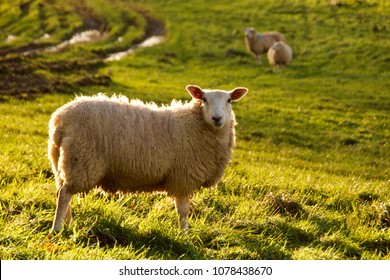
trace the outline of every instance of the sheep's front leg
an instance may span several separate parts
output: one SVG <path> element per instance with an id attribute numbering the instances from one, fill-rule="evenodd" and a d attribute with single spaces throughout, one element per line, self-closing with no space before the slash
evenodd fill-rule
<path id="1" fill-rule="evenodd" d="M 181 197 L 175 198 L 176 208 L 177 211 L 179 215 L 179 218 L 180 224 L 185 233 L 189 232 L 188 231 L 188 218 L 190 207 L 189 197 L 188 196 L 186 197 Z"/>
<path id="2" fill-rule="evenodd" d="M 70 203 L 72 196 L 72 194 L 68 192 L 66 183 L 61 188 L 57 190 L 57 202 L 56 209 L 53 226 L 51 230 L 51 234 L 58 233 L 62 229 L 64 222 L 70 223 L 72 220 L 71 214 Z"/>
<path id="3" fill-rule="evenodd" d="M 256 55 L 255 59 L 257 64 L 261 65 L 262 63 L 261 59 L 261 55 Z"/>
<path id="4" fill-rule="evenodd" d="M 68 204 L 70 205 L 68 205 L 64 221 L 64 225 L 65 223 L 66 225 L 71 226 L 73 224 L 73 220 L 71 208 L 70 203 Z"/>

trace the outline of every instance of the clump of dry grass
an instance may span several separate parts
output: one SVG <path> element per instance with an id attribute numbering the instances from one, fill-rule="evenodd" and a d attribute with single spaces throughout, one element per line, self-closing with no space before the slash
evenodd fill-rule
<path id="1" fill-rule="evenodd" d="M 304 212 L 303 208 L 300 203 L 292 199 L 289 195 L 285 194 L 281 194 L 276 196 L 271 192 L 265 196 L 264 200 L 264 204 L 270 208 L 271 209 L 272 209 L 273 214 L 278 213 L 283 215 L 287 215 L 298 216 L 302 215 Z"/>
<path id="2" fill-rule="evenodd" d="M 376 217 L 379 222 L 379 225 L 382 229 L 386 229 L 390 228 L 390 204 L 381 203 L 377 206 L 374 206 L 376 214 Z"/>

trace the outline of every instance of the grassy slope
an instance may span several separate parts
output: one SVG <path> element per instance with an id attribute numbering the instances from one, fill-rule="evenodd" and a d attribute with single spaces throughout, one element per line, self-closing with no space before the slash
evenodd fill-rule
<path id="1" fill-rule="evenodd" d="M 80 92 L 91 94 L 100 91 L 122 93 L 132 97 L 166 103 L 173 98 L 188 99 L 184 90 L 185 84 L 197 84 L 204 87 L 229 89 L 240 85 L 250 88 L 248 96 L 235 105 L 238 139 L 233 161 L 218 188 L 203 190 L 194 196 L 189 236 L 183 236 L 176 226 L 177 220 L 172 201 L 162 194 L 108 195 L 97 191 L 82 198 L 73 198 L 76 225 L 50 241 L 46 236 L 51 224 L 55 205 L 53 180 L 46 155 L 46 128 L 51 112 L 71 98 L 73 94 L 44 96 L 33 101 L 11 100 L 0 105 L 0 159 L 2 163 L 0 171 L 0 255 L 2 259 L 119 259 L 124 258 L 183 259 L 389 259 L 390 255 L 389 116 L 390 74 L 388 66 L 390 41 L 389 6 L 379 1 L 368 1 L 375 5 L 353 3 L 339 8 L 332 8 L 324 1 L 213 1 L 196 0 L 186 4 L 181 1 L 136 1 L 141 5 L 158 12 L 166 23 L 168 40 L 164 45 L 142 50 L 120 62 L 105 65 L 99 73 L 112 77 L 110 87 L 100 86 L 80 88 Z M 278 73 L 271 72 L 264 58 L 262 66 L 258 66 L 246 51 L 243 42 L 243 30 L 247 25 L 266 30 L 274 29 L 284 32 L 295 53 L 292 65 Z M 111 48 L 108 44 L 99 43 L 77 48 L 62 56 L 67 57 L 93 49 Z"/>

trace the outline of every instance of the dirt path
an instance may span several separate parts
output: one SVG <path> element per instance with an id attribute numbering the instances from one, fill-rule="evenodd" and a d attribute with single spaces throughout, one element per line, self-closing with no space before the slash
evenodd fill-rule
<path id="1" fill-rule="evenodd" d="M 107 56 L 107 58 L 103 61 L 108 62 L 116 61 L 120 60 L 125 57 L 132 54 L 138 49 L 151 47 L 162 43 L 166 40 L 164 36 L 151 36 L 139 44 L 135 45 L 129 49 L 125 51 L 114 53 Z"/>
<path id="2" fill-rule="evenodd" d="M 6 100 L 11 96 L 26 99 L 34 98 L 37 94 L 57 92 L 70 92 L 76 91 L 81 87 L 91 85 L 97 85 L 108 86 L 110 82 L 110 76 L 99 74 L 99 70 L 105 63 L 121 59 L 126 56 L 131 54 L 138 49 L 150 47 L 160 44 L 165 41 L 165 26 L 163 22 L 151 16 L 146 11 L 136 10 L 147 20 L 147 25 L 143 37 L 136 41 L 131 48 L 88 61 L 77 57 L 72 60 L 55 60 L 42 58 L 39 54 L 46 53 L 55 53 L 65 51 L 74 44 L 81 44 L 91 42 L 102 39 L 106 35 L 97 29 L 87 29 L 83 31 L 77 32 L 69 39 L 57 45 L 35 44 L 34 43 L 18 48 L 8 48 L 0 49 L 0 75 L 2 78 L 2 83 L 0 83 L 0 101 Z M 97 19 L 91 18 L 85 18 L 86 27 L 96 26 L 103 23 Z M 84 16 L 88 17 L 88 12 L 83 10 Z"/>
<path id="3" fill-rule="evenodd" d="M 27 56 L 32 54 L 49 53 L 54 53 L 63 51 L 68 47 L 75 44 L 89 43 L 92 42 L 97 41 L 103 38 L 105 34 L 101 31 L 103 23 L 92 15 L 92 13 L 85 8 L 77 7 L 78 13 L 84 15 L 85 26 L 99 28 L 97 29 L 87 29 L 83 31 L 77 32 L 69 39 L 55 46 L 43 46 L 45 47 L 37 46 L 36 48 L 32 47 L 29 49 L 21 52 L 22 54 Z M 119 60 L 128 55 L 132 54 L 137 49 L 151 47 L 163 43 L 165 40 L 164 33 L 165 35 L 165 26 L 163 22 L 151 16 L 144 11 L 139 9 L 135 10 L 145 18 L 147 23 L 144 35 L 139 41 L 135 41 L 133 46 L 126 50 L 119 52 L 109 54 L 105 60 L 107 62 Z"/>
<path id="4" fill-rule="evenodd" d="M 127 50 L 114 53 L 111 54 L 106 57 L 105 62 L 117 61 L 133 53 L 138 49 L 152 47 L 162 43 L 165 41 L 165 26 L 163 22 L 149 15 L 145 11 L 139 10 L 136 11 L 145 18 L 147 22 L 147 26 L 145 32 L 145 34 L 141 40 L 141 41 L 135 44 Z"/>

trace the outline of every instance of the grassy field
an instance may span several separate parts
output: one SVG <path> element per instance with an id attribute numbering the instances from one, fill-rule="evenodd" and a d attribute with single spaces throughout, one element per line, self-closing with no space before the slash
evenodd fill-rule
<path id="1" fill-rule="evenodd" d="M 283 1 L 252 0 L 230 1 L 195 1 L 115 0 L 82 1 L 4 0 L 0 2 L 0 160 L 0 259 L 390 259 L 390 1 L 370 0 L 346 0 L 333 7 L 327 0 Z M 237 142 L 232 161 L 222 181 L 214 188 L 201 190 L 192 198 L 189 235 L 180 232 L 173 201 L 163 193 L 122 195 L 104 193 L 98 190 L 72 200 L 75 224 L 53 238 L 48 238 L 55 207 L 55 186 L 47 155 L 47 125 L 52 112 L 78 94 L 92 95 L 98 92 L 123 94 L 130 97 L 167 104 L 172 99 L 190 99 L 184 88 L 188 84 L 196 84 L 204 88 L 231 89 L 238 86 L 249 87 L 249 94 L 234 106 L 237 120 Z M 253 26 L 260 30 L 276 30 L 283 32 L 294 53 L 292 64 L 277 73 L 272 71 L 263 55 L 262 65 L 258 65 L 244 47 L 244 27 Z M 105 35 L 96 42 L 71 46 L 60 52 L 24 56 L 23 51 L 59 44 L 77 32 L 92 28 L 100 31 Z M 125 50 L 153 34 L 165 35 L 166 40 L 164 44 L 139 50 L 118 62 L 103 62 L 109 53 Z"/>

